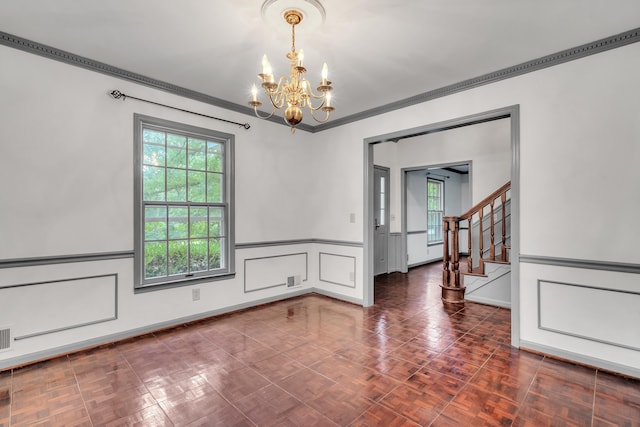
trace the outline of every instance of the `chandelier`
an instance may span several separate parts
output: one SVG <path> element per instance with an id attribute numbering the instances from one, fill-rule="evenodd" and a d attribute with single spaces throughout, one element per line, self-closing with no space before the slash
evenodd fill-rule
<path id="1" fill-rule="evenodd" d="M 265 54 L 262 60 L 262 73 L 257 75 L 261 80 L 261 86 L 268 97 L 272 107 L 271 113 L 266 116 L 259 115 L 258 108 L 263 104 L 257 99 L 258 89 L 255 84 L 251 87 L 252 99 L 249 103 L 258 118 L 269 119 L 278 110 L 285 107 L 284 114 L 284 122 L 291 126 L 291 132 L 295 132 L 295 126 L 303 120 L 303 108 L 307 108 L 315 121 L 322 123 L 327 122 L 331 112 L 335 109 L 331 105 L 331 93 L 333 89 L 327 77 L 328 72 L 326 63 L 322 67 L 321 81 L 314 92 L 310 83 L 304 76 L 307 71 L 303 64 L 304 58 L 304 50 L 296 52 L 295 43 L 295 28 L 303 19 L 302 13 L 297 10 L 287 10 L 284 14 L 285 21 L 291 25 L 292 42 L 291 49 L 286 55 L 290 62 L 289 79 L 282 75 L 276 84 L 271 66 Z M 315 115 L 319 110 L 325 114 L 319 118 Z"/>

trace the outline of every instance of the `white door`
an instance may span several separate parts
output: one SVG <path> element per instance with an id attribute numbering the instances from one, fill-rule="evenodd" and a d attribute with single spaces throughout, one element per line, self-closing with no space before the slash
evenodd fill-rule
<path id="1" fill-rule="evenodd" d="M 374 166 L 374 192 L 373 196 L 374 206 L 374 275 L 376 275 L 388 273 L 388 247 L 389 229 L 388 225 L 389 221 L 389 169 L 378 166 Z"/>

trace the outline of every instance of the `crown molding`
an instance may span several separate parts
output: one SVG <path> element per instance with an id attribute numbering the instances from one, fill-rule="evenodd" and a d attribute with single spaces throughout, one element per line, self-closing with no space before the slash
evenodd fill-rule
<path id="1" fill-rule="evenodd" d="M 344 125 L 382 114 L 411 106 L 478 87 L 557 65 L 620 47 L 640 41 L 640 27 L 622 33 L 555 53 L 499 70 L 423 93 L 391 103 L 333 120 L 323 124 L 315 126 L 313 132 L 318 132 Z"/>
<path id="2" fill-rule="evenodd" d="M 453 94 L 575 60 L 640 41 L 640 27 L 625 32 L 542 57 L 423 93 L 314 126 L 302 123 L 298 125 L 296 129 L 313 133 L 319 132 L 351 123 Z M 0 31 L 0 44 L 79 67 L 167 92 L 239 113 L 255 117 L 254 111 L 249 107 L 231 102 L 116 67 L 49 46 Z M 268 121 L 288 126 L 280 116 L 272 116 Z"/>
<path id="3" fill-rule="evenodd" d="M 103 74 L 163 91 L 225 109 L 254 117 L 255 113 L 252 108 L 231 102 L 159 80 L 155 79 L 88 58 L 7 33 L 0 31 L 0 44 L 30 53 Z M 273 116 L 266 120 L 280 124 L 284 124 L 282 117 Z M 313 131 L 313 126 L 301 124 L 296 128 L 308 132 Z"/>

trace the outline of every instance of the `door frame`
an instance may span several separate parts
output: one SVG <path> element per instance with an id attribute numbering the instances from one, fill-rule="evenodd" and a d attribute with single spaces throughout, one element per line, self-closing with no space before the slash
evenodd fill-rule
<path id="1" fill-rule="evenodd" d="M 520 119 L 519 104 L 443 121 L 365 138 L 363 144 L 364 175 L 363 180 L 363 270 L 363 303 L 365 307 L 373 305 L 374 301 L 373 254 L 373 200 L 371 196 L 373 192 L 373 144 L 391 141 L 397 142 L 399 139 L 443 131 L 505 118 L 510 118 L 511 174 L 511 247 L 511 345 L 518 348 L 520 344 L 520 291 L 519 287 L 520 267 L 519 257 L 520 253 Z"/>

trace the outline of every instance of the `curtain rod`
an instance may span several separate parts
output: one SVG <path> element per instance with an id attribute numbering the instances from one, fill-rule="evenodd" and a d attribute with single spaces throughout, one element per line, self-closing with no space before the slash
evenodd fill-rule
<path id="1" fill-rule="evenodd" d="M 220 118 L 176 107 L 132 96 L 119 91 L 120 90 L 112 90 L 109 94 L 112 98 L 125 100 L 128 98 L 164 107 L 200 116 L 224 122 L 237 125 L 243 127 L 248 130 L 252 126 L 248 123 L 241 123 Z"/>

